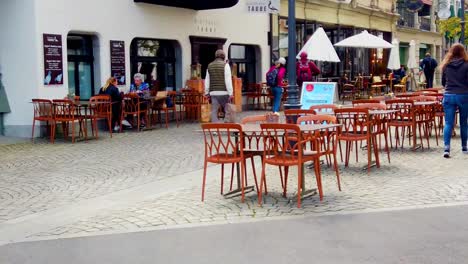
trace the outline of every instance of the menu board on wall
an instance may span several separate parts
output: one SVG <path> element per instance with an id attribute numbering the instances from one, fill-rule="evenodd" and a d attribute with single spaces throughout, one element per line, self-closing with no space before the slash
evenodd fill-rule
<path id="1" fill-rule="evenodd" d="M 111 68 L 111 76 L 115 77 L 117 80 L 119 85 L 125 85 L 126 82 L 125 77 L 126 76 L 125 69 L 125 48 L 124 41 L 119 41 L 111 40 L 110 42 L 110 46 Z"/>
<path id="2" fill-rule="evenodd" d="M 63 68 L 62 45 L 62 36 L 54 34 L 43 34 L 44 61 L 44 85 L 59 85 L 63 84 Z"/>

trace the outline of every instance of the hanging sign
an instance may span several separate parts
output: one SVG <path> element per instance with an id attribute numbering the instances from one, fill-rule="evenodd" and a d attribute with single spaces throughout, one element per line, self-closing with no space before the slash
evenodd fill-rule
<path id="1" fill-rule="evenodd" d="M 265 13 L 278 14 L 280 9 L 280 0 L 249 0 L 245 3 L 247 3 L 247 8 L 248 12 L 253 13 Z"/>
<path id="2" fill-rule="evenodd" d="M 110 48 L 111 70 L 111 76 L 117 79 L 118 83 L 118 85 L 124 85 L 126 84 L 125 75 L 126 77 L 125 64 L 125 48 L 124 41 L 119 41 L 111 40 L 110 43 Z"/>
<path id="3" fill-rule="evenodd" d="M 43 34 L 43 39 L 44 61 L 44 77 L 43 81 L 44 85 L 59 85 L 63 84 L 63 67 L 62 44 L 62 39 L 61 35 L 51 34 Z"/>
<path id="4" fill-rule="evenodd" d="M 309 109 L 312 105 L 328 104 L 332 104 L 338 99 L 334 97 L 337 95 L 336 91 L 337 83 L 333 82 L 304 82 L 302 86 L 301 95 L 301 109 Z"/>

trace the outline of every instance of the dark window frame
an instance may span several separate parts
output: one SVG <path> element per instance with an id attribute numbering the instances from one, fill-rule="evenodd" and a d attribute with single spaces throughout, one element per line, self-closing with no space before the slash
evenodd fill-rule
<path id="1" fill-rule="evenodd" d="M 68 42 L 70 37 L 80 37 L 85 39 L 85 49 L 89 55 L 67 55 L 67 63 L 73 62 L 74 66 L 75 94 L 76 96 L 80 96 L 80 89 L 79 66 L 79 62 L 89 63 L 91 66 L 91 96 L 95 96 L 94 69 L 94 62 L 93 39 L 93 35 L 75 34 L 67 34 L 67 54 L 68 54 L 68 47 L 70 46 Z"/>

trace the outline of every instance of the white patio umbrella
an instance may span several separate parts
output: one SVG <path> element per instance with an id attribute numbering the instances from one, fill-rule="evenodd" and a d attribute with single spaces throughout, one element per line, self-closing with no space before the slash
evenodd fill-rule
<path id="1" fill-rule="evenodd" d="M 407 66 L 411 73 L 410 78 L 410 86 L 412 90 L 415 90 L 417 86 L 416 85 L 416 80 L 414 74 L 414 69 L 419 68 L 419 65 L 416 60 L 416 44 L 414 40 L 411 40 L 410 42 L 409 53 L 408 59 Z"/>
<path id="2" fill-rule="evenodd" d="M 340 62 L 340 60 L 336 52 L 336 51 L 326 33 L 322 27 L 319 27 L 309 39 L 302 48 L 297 55 L 297 59 L 300 59 L 300 54 L 303 52 L 307 52 L 309 60 L 324 61 L 331 62 Z"/>
<path id="3" fill-rule="evenodd" d="M 358 34 L 345 39 L 333 45 L 335 46 L 344 47 L 367 48 L 392 48 L 393 46 L 392 44 L 388 42 L 383 39 L 371 34 L 369 34 L 367 30 L 364 30 L 364 31 Z"/>
<path id="4" fill-rule="evenodd" d="M 391 49 L 388 63 L 387 68 L 392 70 L 396 70 L 400 69 L 400 58 L 399 47 L 399 43 L 397 39 L 394 39 L 392 42 L 393 47 Z"/>

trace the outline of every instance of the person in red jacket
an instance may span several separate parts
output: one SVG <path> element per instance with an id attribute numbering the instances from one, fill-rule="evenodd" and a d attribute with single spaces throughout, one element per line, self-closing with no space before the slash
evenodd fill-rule
<path id="1" fill-rule="evenodd" d="M 303 82 L 308 82 L 313 81 L 313 76 L 316 75 L 320 74 L 321 72 L 315 64 L 314 62 L 308 60 L 307 56 L 308 56 L 306 52 L 302 52 L 300 55 L 300 60 L 298 61 L 296 65 L 297 75 L 297 83 L 300 90 L 302 87 Z"/>
<path id="2" fill-rule="evenodd" d="M 286 72 L 285 66 L 286 62 L 285 58 L 281 57 L 275 63 L 269 70 L 266 75 L 267 79 L 267 83 L 269 79 L 273 79 L 272 82 L 271 89 L 273 97 L 273 105 L 272 109 L 273 113 L 278 114 L 280 113 L 278 113 L 280 109 L 281 101 L 283 90 L 282 86 L 283 84 L 283 80 L 285 76 Z"/>

